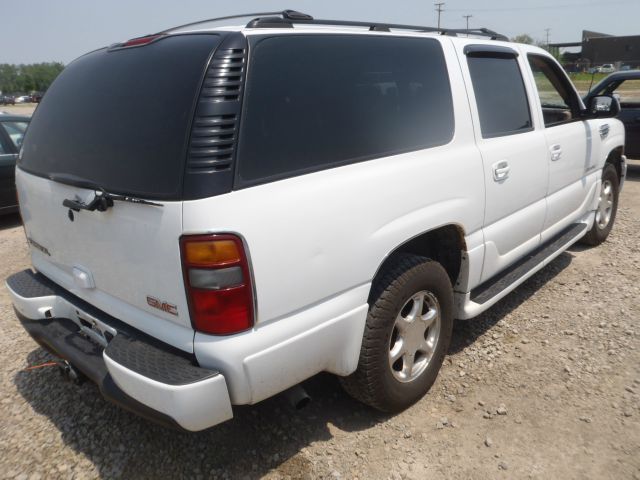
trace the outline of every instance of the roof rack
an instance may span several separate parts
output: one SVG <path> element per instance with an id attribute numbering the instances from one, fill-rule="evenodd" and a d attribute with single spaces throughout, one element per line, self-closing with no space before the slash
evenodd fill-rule
<path id="1" fill-rule="evenodd" d="M 371 31 L 379 31 L 388 32 L 392 30 L 410 30 L 418 32 L 429 32 L 444 35 L 456 36 L 462 34 L 488 37 L 493 40 L 509 41 L 508 37 L 486 28 L 470 29 L 453 29 L 408 25 L 356 21 L 334 20 L 315 19 L 310 15 L 292 10 L 252 13 L 213 18 L 193 22 L 170 28 L 157 33 L 164 34 L 188 27 L 210 22 L 251 17 L 255 17 L 247 24 L 247 28 L 293 28 L 295 24 L 342 26 L 351 26 L 367 28 Z"/>
<path id="2" fill-rule="evenodd" d="M 181 25 L 169 28 L 157 33 L 160 34 L 165 34 L 177 30 L 188 27 L 210 22 L 234 19 L 250 17 L 260 17 L 268 15 L 279 15 L 283 18 L 292 19 L 313 19 L 313 17 L 290 10 L 286 10 L 284 11 L 249 13 L 213 18 L 196 21 Z"/>
<path id="3" fill-rule="evenodd" d="M 292 10 L 285 10 L 285 11 L 262 15 L 271 15 L 266 17 L 260 16 L 250 21 L 246 26 L 248 28 L 293 28 L 294 24 L 345 26 L 365 27 L 372 31 L 409 30 L 420 32 L 430 32 L 445 35 L 455 36 L 463 34 L 488 37 L 493 40 L 509 41 L 508 37 L 486 28 L 470 29 L 453 29 L 411 25 L 383 23 L 341 20 L 314 19 L 312 16 Z"/>

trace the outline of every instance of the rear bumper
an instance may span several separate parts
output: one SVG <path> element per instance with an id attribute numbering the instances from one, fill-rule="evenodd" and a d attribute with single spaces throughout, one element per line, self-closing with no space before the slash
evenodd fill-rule
<path id="1" fill-rule="evenodd" d="M 233 417 L 225 378 L 218 371 L 198 367 L 194 357 L 137 331 L 84 302 L 39 274 L 26 270 L 7 278 L 7 284 L 18 318 L 27 332 L 45 349 L 69 362 L 95 383 L 106 399 L 145 418 L 161 424 L 191 431 L 203 430 Z M 91 324 L 99 326 L 98 330 L 111 332 L 115 334 L 104 347 L 83 332 Z"/>

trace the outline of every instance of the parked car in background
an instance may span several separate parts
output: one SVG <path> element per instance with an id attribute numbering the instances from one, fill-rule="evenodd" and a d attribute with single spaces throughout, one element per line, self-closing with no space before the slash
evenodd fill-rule
<path id="1" fill-rule="evenodd" d="M 17 200 L 15 184 L 15 166 L 19 151 L 30 120 L 30 118 L 23 116 L 4 115 L 0 117 L 0 214 L 12 213 L 17 211 Z"/>
<path id="2" fill-rule="evenodd" d="M 33 103 L 40 103 L 41 99 L 42 99 L 43 93 L 41 92 L 35 92 L 30 95 L 31 101 Z"/>
<path id="3" fill-rule="evenodd" d="M 597 68 L 597 72 L 600 73 L 611 73 L 615 72 L 615 68 L 613 64 L 603 64 L 603 65 Z"/>
<path id="4" fill-rule="evenodd" d="M 614 95 L 619 101 L 621 109 L 617 117 L 623 122 L 626 131 L 625 152 L 627 156 L 631 158 L 640 159 L 640 70 L 633 70 L 631 71 L 622 71 L 611 74 L 595 85 L 588 95 L 584 99 L 586 104 L 594 97 L 600 95 Z"/>
<path id="5" fill-rule="evenodd" d="M 0 95 L 0 104 L 5 105 L 14 105 L 15 103 L 15 97 L 12 95 Z"/>
<path id="6" fill-rule="evenodd" d="M 32 101 L 30 95 L 22 95 L 15 98 L 15 103 L 19 104 L 24 103 L 29 103 Z"/>

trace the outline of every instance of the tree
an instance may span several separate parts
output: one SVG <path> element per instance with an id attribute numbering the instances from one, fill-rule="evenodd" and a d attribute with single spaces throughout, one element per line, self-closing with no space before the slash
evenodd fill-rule
<path id="1" fill-rule="evenodd" d="M 534 45 L 535 43 L 534 39 L 529 35 L 525 33 L 526 34 L 521 34 L 514 37 L 511 40 L 516 43 L 521 43 L 525 44 Z"/>
<path id="2" fill-rule="evenodd" d="M 25 65 L 0 64 L 0 89 L 4 94 L 23 93 L 30 93 L 34 91 L 44 92 L 64 68 L 63 63 L 53 62 L 51 63 L 44 63 Z"/>

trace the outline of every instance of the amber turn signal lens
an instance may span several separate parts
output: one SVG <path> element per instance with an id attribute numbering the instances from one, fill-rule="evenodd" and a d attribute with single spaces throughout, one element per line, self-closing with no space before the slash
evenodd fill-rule
<path id="1" fill-rule="evenodd" d="M 195 265 L 204 265 L 211 266 L 237 262 L 240 262 L 241 256 L 239 251 L 235 242 L 231 240 L 213 240 L 211 241 L 199 241 L 186 243 L 185 248 L 186 260 L 188 264 Z"/>

